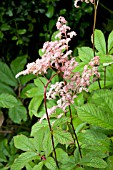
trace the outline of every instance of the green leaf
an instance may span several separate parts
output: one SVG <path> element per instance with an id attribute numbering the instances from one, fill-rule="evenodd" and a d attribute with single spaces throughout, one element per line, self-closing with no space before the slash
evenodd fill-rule
<path id="1" fill-rule="evenodd" d="M 39 91 L 40 90 L 36 87 L 34 87 L 30 88 L 30 89 L 26 91 L 26 95 L 28 98 L 32 98 L 38 96 L 36 97 L 40 96 Z"/>
<path id="2" fill-rule="evenodd" d="M 53 149 L 52 145 L 51 136 L 50 130 L 47 129 L 45 133 L 45 135 L 43 141 L 43 148 L 45 155 L 46 158 L 49 156 Z M 54 144 L 55 144 L 55 143 L 54 142 Z"/>
<path id="3" fill-rule="evenodd" d="M 14 144 L 16 148 L 24 151 L 35 151 L 35 147 L 33 145 L 33 141 L 32 143 L 33 137 L 32 139 L 27 137 L 23 135 L 18 135 L 14 137 Z"/>
<path id="4" fill-rule="evenodd" d="M 79 133 L 78 135 L 78 139 L 81 144 L 82 142 L 82 148 L 86 149 L 86 155 L 89 155 L 89 152 L 95 151 L 95 154 L 93 154 L 94 156 L 102 158 L 105 157 L 105 154 L 107 158 L 108 154 L 108 151 L 110 151 L 110 144 L 111 146 L 109 138 L 103 133 L 93 129 L 94 130 L 87 130 L 83 133 Z"/>
<path id="5" fill-rule="evenodd" d="M 70 156 L 67 161 L 66 163 L 62 164 L 61 163 L 60 169 L 62 170 L 66 170 L 64 169 L 69 170 L 75 170 L 76 169 L 76 165 L 75 158 L 72 156 Z"/>
<path id="6" fill-rule="evenodd" d="M 18 57 L 10 63 L 12 64 L 10 65 L 12 70 L 14 74 L 15 75 L 24 69 L 25 64 L 27 63 L 27 59 L 28 55 L 25 55 Z"/>
<path id="7" fill-rule="evenodd" d="M 82 61 L 87 62 L 85 61 L 89 62 L 94 56 L 94 53 L 92 48 L 86 47 L 82 47 L 78 48 L 78 50 L 79 57 Z"/>
<path id="8" fill-rule="evenodd" d="M 32 74 L 30 74 L 22 76 L 20 80 L 22 85 L 24 85 L 31 80 L 35 78 L 36 78 L 36 76 Z"/>
<path id="9" fill-rule="evenodd" d="M 63 149 L 59 148 L 56 149 L 56 154 L 58 162 L 60 162 L 64 164 L 65 163 L 68 161 L 68 155 Z"/>
<path id="10" fill-rule="evenodd" d="M 108 41 L 108 53 L 110 53 L 110 51 L 113 47 L 113 31 L 109 34 Z"/>
<path id="11" fill-rule="evenodd" d="M 6 31 L 10 30 L 11 26 L 10 28 L 10 25 L 6 24 L 2 24 L 0 29 L 2 30 L 0 31 Z"/>
<path id="12" fill-rule="evenodd" d="M 19 38 L 17 36 L 13 36 L 12 39 L 13 40 L 17 40 Z"/>
<path id="13" fill-rule="evenodd" d="M 94 82 L 88 87 L 88 91 L 91 92 L 95 90 L 101 89 L 99 88 L 99 84 L 96 80 L 96 82 Z M 106 80 L 106 87 L 111 87 L 113 85 L 113 81 L 110 81 Z M 100 83 L 101 88 L 104 88 L 105 84 L 104 86 L 104 81 L 99 81 Z"/>
<path id="14" fill-rule="evenodd" d="M 103 111 L 104 112 L 106 112 L 106 116 L 108 113 L 111 117 L 112 119 L 113 117 L 113 102 L 112 104 L 113 98 L 113 90 L 112 90 L 103 89 L 99 90 L 93 93 L 93 94 L 90 98 L 90 102 L 92 102 L 97 105 L 97 107 L 101 108 Z"/>
<path id="15" fill-rule="evenodd" d="M 80 163 L 80 165 L 92 167 L 97 168 L 106 168 L 107 167 L 107 163 L 102 159 L 97 157 L 89 156 L 85 156 L 87 157 L 83 157 L 79 163 Z"/>
<path id="16" fill-rule="evenodd" d="M 17 33 L 21 35 L 25 34 L 26 33 L 26 29 L 20 29 L 16 31 L 18 32 Z"/>
<path id="17" fill-rule="evenodd" d="M 37 133 L 35 133 L 35 136 L 33 133 L 34 138 L 33 143 L 37 152 L 40 153 L 41 153 L 42 149 L 42 145 L 45 132 L 46 128 L 42 127 L 40 130 L 39 129 Z M 31 132 L 31 134 L 32 134 L 32 133 Z"/>
<path id="18" fill-rule="evenodd" d="M 44 85 L 46 85 L 48 81 L 47 80 L 47 79 L 43 77 L 40 77 L 34 80 L 34 84 L 39 88 L 39 93 L 42 94 L 43 93 L 44 95 Z"/>
<path id="19" fill-rule="evenodd" d="M 106 44 L 105 40 L 104 35 L 101 30 L 95 29 L 94 36 L 94 40 L 95 48 L 102 54 L 106 54 Z"/>
<path id="20" fill-rule="evenodd" d="M 31 135 L 32 136 L 36 135 L 41 128 L 48 127 L 48 122 L 46 121 L 41 122 L 43 123 L 38 122 L 36 123 L 32 126 Z"/>
<path id="21" fill-rule="evenodd" d="M 56 31 L 52 34 L 51 38 L 51 42 L 52 41 L 60 40 L 60 38 L 55 36 L 60 32 L 58 31 Z"/>
<path id="22" fill-rule="evenodd" d="M 98 126 L 103 127 L 109 129 L 113 129 L 113 118 L 104 112 L 102 111 L 104 110 L 102 110 L 93 104 L 86 104 L 81 107 L 77 107 L 77 110 L 79 118 L 88 123 Z"/>
<path id="23" fill-rule="evenodd" d="M 0 83 L 0 95 L 2 93 L 6 93 L 10 94 L 14 96 L 16 95 L 13 89 L 9 86 L 1 82 Z"/>
<path id="24" fill-rule="evenodd" d="M 37 164 L 39 165 L 35 165 L 32 170 L 44 170 L 42 169 L 44 162 L 40 162 L 40 163 Z"/>
<path id="25" fill-rule="evenodd" d="M 41 49 L 40 48 L 38 52 L 40 57 L 42 57 L 43 56 L 45 52 L 41 51 L 43 50 Z"/>
<path id="26" fill-rule="evenodd" d="M 20 124 L 22 121 L 22 120 L 25 121 L 27 120 L 27 112 L 26 108 L 22 105 L 15 105 L 14 107 L 9 109 L 9 116 L 13 122 Z"/>
<path id="27" fill-rule="evenodd" d="M 53 77 L 51 81 L 52 84 L 56 84 L 54 83 L 59 82 L 59 76 L 57 75 Z M 51 76 L 55 75 L 57 73 L 54 71 L 52 71 L 52 75 Z"/>
<path id="28" fill-rule="evenodd" d="M 84 66 L 88 64 L 87 62 L 80 62 L 79 65 L 74 68 L 73 72 L 81 72 L 79 73 L 83 72 Z"/>
<path id="29" fill-rule="evenodd" d="M 1 152 L 0 153 L 0 162 L 7 162 L 6 156 Z"/>
<path id="30" fill-rule="evenodd" d="M 33 97 L 30 102 L 28 109 L 29 109 L 29 114 L 31 118 L 33 115 L 38 116 L 37 112 L 43 100 L 43 95 L 39 95 L 34 97 Z"/>
<path id="31" fill-rule="evenodd" d="M 6 108 L 10 108 L 14 107 L 17 103 L 17 99 L 13 96 L 9 94 L 5 93 L 1 93 L 3 94 L 0 94 L 0 107 Z"/>
<path id="32" fill-rule="evenodd" d="M 56 164 L 55 160 L 51 157 L 48 157 L 44 163 L 46 167 L 50 170 L 57 170 Z"/>
<path id="33" fill-rule="evenodd" d="M 103 63 L 108 63 L 110 66 L 110 62 L 112 65 L 113 60 L 113 56 L 111 55 L 100 55 L 100 63 L 105 64 Z"/>
<path id="34" fill-rule="evenodd" d="M 107 159 L 107 161 L 108 167 L 105 169 L 108 170 L 112 170 L 113 168 L 113 154 L 111 157 L 110 155 Z"/>
<path id="35" fill-rule="evenodd" d="M 20 97 L 23 98 L 27 98 L 26 93 L 28 90 L 35 86 L 34 83 L 30 83 L 26 85 L 22 90 L 20 94 Z M 24 77 L 24 76 L 23 75 L 23 77 Z"/>
<path id="36" fill-rule="evenodd" d="M 51 18 L 54 14 L 54 6 L 53 5 L 49 5 L 48 10 L 45 14 L 48 18 Z"/>
<path id="37" fill-rule="evenodd" d="M 58 143 L 64 144 L 68 144 L 72 142 L 73 142 L 73 140 L 71 134 L 68 132 L 60 130 L 54 130 L 53 133 L 53 135 L 55 139 Z"/>
<path id="38" fill-rule="evenodd" d="M 13 16 L 13 13 L 11 9 L 10 9 L 5 13 L 9 16 Z"/>
<path id="39" fill-rule="evenodd" d="M 28 151 L 28 152 L 23 153 L 16 159 L 15 160 L 12 166 L 11 165 L 11 170 L 22 170 L 22 169 L 28 162 L 33 160 L 40 159 L 40 157 L 36 154 L 38 153 Z"/>
<path id="40" fill-rule="evenodd" d="M 61 117 L 60 119 L 56 119 L 53 125 L 53 129 L 54 129 L 59 126 L 61 126 L 61 125 L 66 123 L 69 122 L 70 122 L 70 118 L 68 117 Z"/>
<path id="41" fill-rule="evenodd" d="M 0 63 L 0 77 L 2 77 L 0 80 L 0 82 L 2 82 L 8 85 L 16 87 L 14 86 L 17 86 L 17 82 L 13 74 L 10 69 L 5 63 L 1 62 Z"/>
<path id="42" fill-rule="evenodd" d="M 0 38 L 1 40 L 4 36 L 3 32 L 0 31 Z"/>

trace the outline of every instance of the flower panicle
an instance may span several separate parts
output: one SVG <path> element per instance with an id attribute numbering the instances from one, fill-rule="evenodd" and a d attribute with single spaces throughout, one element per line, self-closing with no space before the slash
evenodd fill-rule
<path id="1" fill-rule="evenodd" d="M 66 25 L 67 23 L 67 22 L 64 17 L 60 16 L 57 21 L 56 26 L 59 31 L 60 32 L 56 35 L 58 38 L 60 34 L 60 40 L 51 41 L 51 42 L 48 41 L 44 43 L 42 50 L 44 53 L 41 59 L 38 59 L 34 62 L 27 64 L 27 66 L 26 70 L 22 71 L 16 75 L 16 79 L 17 78 L 21 75 L 25 75 L 31 73 L 36 75 L 41 74 L 46 74 L 49 67 L 50 68 L 55 68 L 57 69 L 67 61 L 68 61 L 68 56 L 71 55 L 72 51 L 70 50 L 68 50 L 68 44 L 72 37 L 77 35 L 74 31 L 70 31 L 69 33 L 70 27 Z M 68 30 L 68 34 L 67 32 Z"/>

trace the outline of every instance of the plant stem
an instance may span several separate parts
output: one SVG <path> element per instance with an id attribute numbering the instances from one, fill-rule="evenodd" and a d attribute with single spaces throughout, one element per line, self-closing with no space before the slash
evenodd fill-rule
<path id="1" fill-rule="evenodd" d="M 104 68 L 104 88 L 106 88 L 106 65 Z"/>
<path id="2" fill-rule="evenodd" d="M 98 79 L 99 90 L 100 88 L 101 90 L 100 80 Z"/>
<path id="3" fill-rule="evenodd" d="M 106 6 L 99 2 L 99 3 L 101 6 L 112 14 L 113 14 L 113 11 L 106 7 Z"/>
<path id="4" fill-rule="evenodd" d="M 98 1 L 96 3 L 95 0 L 94 1 L 94 17 L 93 30 L 93 35 L 92 33 L 93 38 L 93 42 L 91 43 L 93 43 L 93 47 L 94 55 L 95 57 L 95 50 L 94 43 L 95 45 L 94 40 L 94 34 L 96 23 L 97 13 L 97 9 L 99 1 L 100 0 L 96 0 Z"/>
<path id="5" fill-rule="evenodd" d="M 54 74 L 48 81 L 46 85 L 44 87 L 44 103 L 46 114 L 47 119 L 49 127 L 51 134 L 51 138 L 53 150 L 55 158 L 56 165 L 59 169 L 59 167 L 56 154 L 54 142 L 53 132 L 52 128 L 49 117 L 47 109 L 46 95 L 46 90 L 53 77 L 57 75 L 58 74 Z"/>
<path id="6" fill-rule="evenodd" d="M 72 127 L 75 138 L 74 141 L 75 143 L 75 139 L 76 140 L 78 147 L 80 156 L 82 159 L 82 155 L 81 151 L 80 146 L 77 135 L 75 131 L 74 126 L 72 120 L 72 116 L 71 107 L 69 105 L 69 109 L 71 122 L 70 122 Z"/>

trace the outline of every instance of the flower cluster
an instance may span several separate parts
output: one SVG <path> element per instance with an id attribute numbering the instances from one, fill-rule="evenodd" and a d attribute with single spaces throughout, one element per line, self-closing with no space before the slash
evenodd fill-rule
<path id="1" fill-rule="evenodd" d="M 57 37 L 60 37 L 60 40 L 56 40 L 52 42 L 46 42 L 44 43 L 42 51 L 44 52 L 44 54 L 41 59 L 37 59 L 36 61 L 31 63 L 27 65 L 27 69 L 21 72 L 16 75 L 16 78 L 23 74 L 24 75 L 31 73 L 36 75 L 40 74 L 42 75 L 47 73 L 47 69 L 50 68 L 56 68 L 57 70 L 66 63 L 67 60 L 68 62 L 68 56 L 71 55 L 72 51 L 70 50 L 68 50 L 68 42 L 72 40 L 70 39 L 74 36 L 76 36 L 76 33 L 74 31 L 66 32 L 70 30 L 70 27 L 66 26 L 67 21 L 66 21 L 64 17 L 59 17 L 58 22 L 56 24 L 58 31 L 59 29 L 59 34 L 58 32 Z"/>
<path id="2" fill-rule="evenodd" d="M 95 1 L 93 0 L 76 0 L 74 1 L 74 5 L 76 8 L 80 8 L 79 7 L 77 4 L 79 1 L 89 3 L 89 2 L 93 3 Z"/>
<path id="3" fill-rule="evenodd" d="M 53 99 L 57 100 L 57 106 L 53 106 L 52 108 L 47 109 L 48 113 L 49 117 L 52 113 L 54 113 L 57 108 L 61 108 L 63 112 L 67 112 L 67 106 L 69 106 L 74 103 L 74 99 L 77 97 L 77 93 L 79 93 L 84 90 L 88 92 L 88 86 L 90 85 L 91 77 L 94 76 L 97 78 L 100 76 L 98 72 L 99 58 L 100 57 L 96 56 L 90 61 L 88 65 L 85 65 L 82 74 L 79 72 L 75 72 L 73 71 L 76 66 L 78 66 L 78 62 L 76 62 L 75 58 L 71 56 L 72 52 L 72 51 L 68 49 L 68 44 L 72 37 L 77 35 L 74 31 L 70 31 L 70 26 L 69 28 L 66 24 L 67 22 L 64 17 L 59 17 L 58 21 L 56 24 L 56 26 L 59 31 L 56 36 L 59 39 L 52 42 L 45 42 L 42 50 L 44 54 L 43 55 L 41 59 L 38 59 L 34 62 L 27 65 L 27 69 L 17 74 L 16 77 L 17 77 L 23 74 L 23 75 L 31 73 L 36 75 L 40 74 L 43 75 L 47 73 L 48 68 L 54 69 L 58 71 L 56 72 L 61 76 L 62 80 L 61 82 L 56 82 L 55 84 L 51 84 L 50 88 L 46 95 L 47 99 L 49 100 Z M 47 118 L 45 113 L 44 115 L 40 120 L 41 123 L 44 118 Z"/>

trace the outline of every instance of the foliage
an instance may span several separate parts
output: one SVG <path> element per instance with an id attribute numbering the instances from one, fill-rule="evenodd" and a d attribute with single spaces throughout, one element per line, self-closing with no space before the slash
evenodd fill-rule
<path id="1" fill-rule="evenodd" d="M 46 23 L 41 26 L 43 33 L 40 33 L 39 37 L 45 37 L 45 40 L 50 40 L 50 36 L 52 43 L 56 41 L 56 36 L 59 31 L 52 33 L 56 22 L 53 18 L 57 16 L 56 9 L 57 3 L 60 1 L 56 0 L 46 1 L 40 0 L 38 5 L 34 0 L 27 3 L 22 0 L 19 3 L 17 9 L 16 2 L 12 1 L 7 4 L 8 8 L 6 8 L 6 3 L 2 2 L 1 12 L 1 24 L 0 31 L 1 45 L 5 44 L 7 35 L 9 31 L 8 41 L 11 42 L 11 49 L 7 53 L 6 57 L 0 60 L 0 129 L 0 170 L 19 170 L 23 169 L 30 170 L 65 170 L 63 169 L 72 170 L 93 170 L 100 169 L 111 170 L 113 166 L 113 102 L 113 31 L 111 31 L 107 38 L 105 36 L 101 30 L 95 29 L 94 33 L 91 37 L 91 41 L 94 47 L 92 48 L 86 45 L 81 47 L 74 47 L 77 51 L 77 56 L 75 57 L 73 51 L 73 58 L 76 58 L 78 65 L 72 70 L 72 74 L 80 73 L 81 77 L 85 66 L 92 62 L 95 56 L 99 56 L 99 67 L 97 63 L 99 75 L 98 79 L 95 75 L 91 75 L 90 80 L 90 84 L 88 87 L 88 92 L 84 90 L 80 91 L 74 91 L 77 95 L 66 109 L 66 113 L 62 108 L 58 107 L 47 118 L 47 113 L 54 107 L 56 106 L 59 98 L 58 93 L 53 100 L 48 100 L 44 97 L 45 89 L 49 92 L 51 86 L 57 82 L 67 81 L 60 74 L 56 74 L 57 72 L 56 68 L 48 69 L 46 75 L 35 75 L 31 74 L 22 76 L 15 78 L 16 75 L 23 70 L 29 59 L 27 48 L 30 42 L 30 37 L 33 37 L 36 20 L 36 16 L 38 12 L 49 19 L 49 24 Z M 81 9 L 74 9 L 69 23 L 71 25 L 78 26 L 77 23 L 86 13 L 90 13 L 92 10 L 92 5 L 83 3 Z M 17 57 L 10 59 L 9 55 L 13 54 L 12 49 L 18 46 Z M 88 25 L 87 21 L 79 30 L 82 37 L 85 33 L 85 29 Z M 67 15 L 67 9 L 60 9 L 59 14 Z M 41 59 L 46 51 L 39 49 L 39 55 Z M 72 23 L 75 11 L 77 14 L 76 23 Z M 35 15 L 32 19 L 31 10 L 32 8 Z M 4 60 L 11 61 L 11 64 L 6 64 Z M 27 22 L 28 27 L 24 27 L 24 21 Z M 66 53 L 66 49 L 62 49 L 62 53 Z M 12 18 L 8 24 L 8 18 Z M 58 91 L 59 93 L 62 88 L 62 86 Z M 57 38 L 58 42 L 61 38 Z M 85 9 L 84 13 L 81 12 Z"/>

